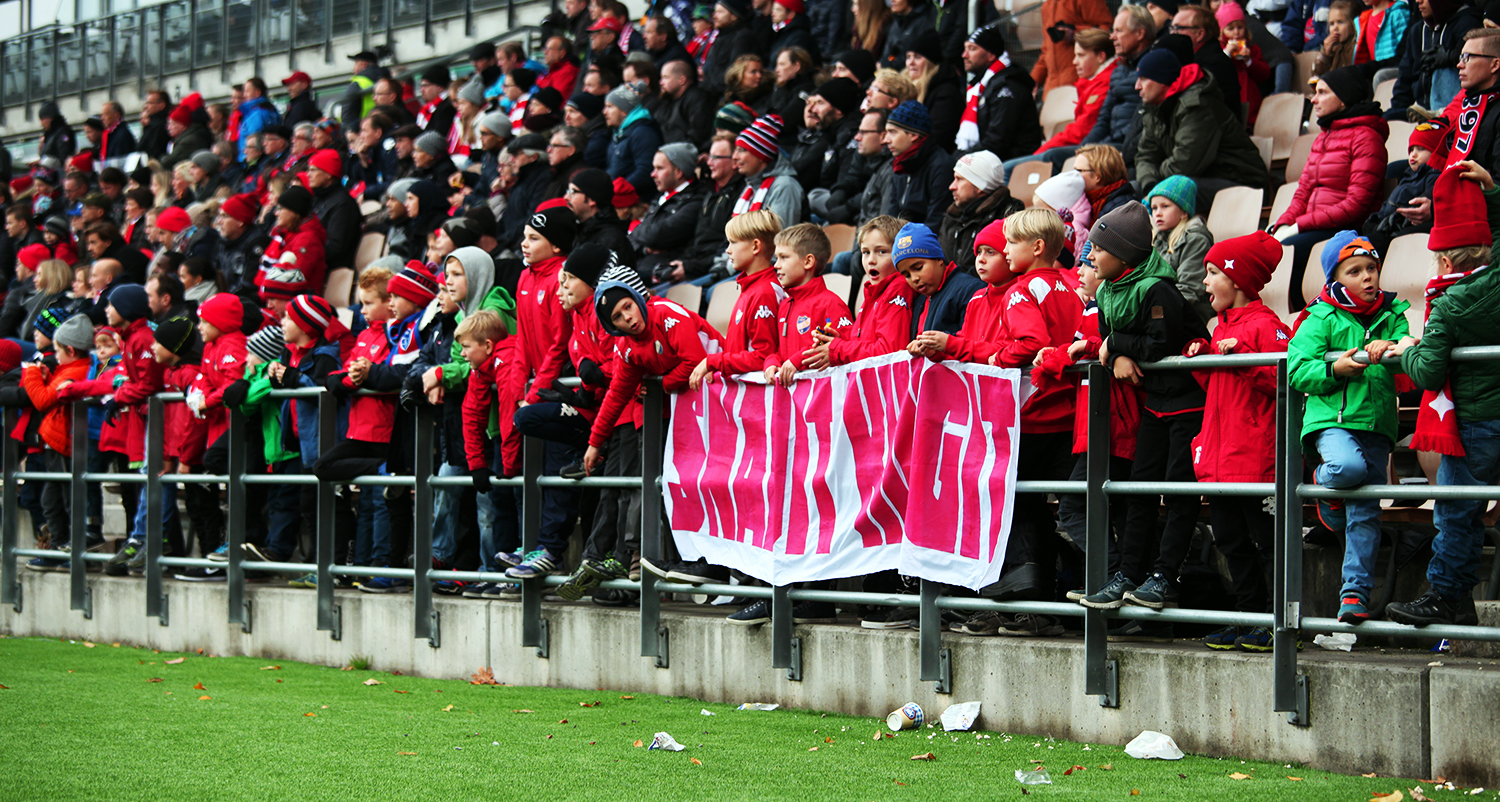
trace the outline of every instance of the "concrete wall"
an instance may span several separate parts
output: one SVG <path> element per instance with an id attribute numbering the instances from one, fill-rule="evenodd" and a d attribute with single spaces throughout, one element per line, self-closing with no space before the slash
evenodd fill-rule
<path id="1" fill-rule="evenodd" d="M 481 666 L 491 666 L 497 678 L 511 684 L 653 692 L 726 702 L 769 701 L 795 707 L 879 716 L 910 700 L 935 714 L 954 701 L 981 700 L 985 729 L 1121 745 L 1145 728 L 1168 732 L 1188 752 L 1301 763 L 1327 770 L 1424 778 L 1440 774 L 1459 784 L 1500 784 L 1500 755 L 1494 747 L 1500 700 L 1500 670 L 1493 661 L 1446 657 L 1435 667 L 1426 653 L 1322 652 L 1309 645 L 1299 661 L 1311 686 L 1311 727 L 1297 728 L 1272 710 L 1270 657 L 1209 652 L 1193 641 L 1161 646 L 1122 644 L 1112 649 L 1120 664 L 1120 708 L 1108 710 L 1083 693 L 1083 649 L 1080 639 L 991 639 L 944 635 L 944 645 L 952 650 L 954 694 L 943 697 L 919 677 L 918 640 L 915 631 L 876 632 L 845 625 L 801 627 L 804 682 L 789 681 L 784 670 L 772 670 L 769 627 L 745 629 L 724 624 L 721 609 L 671 604 L 662 621 L 670 630 L 670 668 L 660 669 L 639 654 L 639 620 L 634 611 L 597 608 L 590 604 L 547 604 L 543 610 L 551 628 L 550 660 L 520 645 L 520 604 L 440 598 L 441 647 L 411 637 L 411 597 L 338 592 L 343 624 L 341 642 L 315 630 L 314 593 L 273 585 L 251 585 L 252 634 L 226 622 L 227 592 L 225 585 L 168 581 L 170 626 L 145 617 L 142 580 L 92 577 L 93 619 L 68 609 L 67 576 L 22 571 L 23 611 L 0 605 L 0 632 L 126 642 L 158 648 L 341 665 L 353 654 L 370 655 L 375 668 L 425 676 L 464 678 Z"/>

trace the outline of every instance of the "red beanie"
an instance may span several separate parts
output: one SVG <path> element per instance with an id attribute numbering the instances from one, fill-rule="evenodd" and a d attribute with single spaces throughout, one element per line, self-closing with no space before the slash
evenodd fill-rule
<path id="1" fill-rule="evenodd" d="M 1264 231 L 1257 231 L 1249 235 L 1228 239 L 1215 244 L 1209 251 L 1205 260 L 1227 275 L 1241 291 L 1257 299 L 1284 255 L 1282 244 Z"/>
<path id="2" fill-rule="evenodd" d="M 624 209 L 639 203 L 639 196 L 633 185 L 623 177 L 614 178 L 613 187 L 614 193 L 613 206 L 618 209 Z"/>
<path id="3" fill-rule="evenodd" d="M 191 124 L 192 118 L 192 110 L 184 103 L 177 106 L 168 115 L 169 119 L 185 127 Z"/>
<path id="4" fill-rule="evenodd" d="M 43 261 L 53 258 L 52 253 L 44 244 L 32 244 L 21 249 L 17 256 L 18 261 L 29 269 L 35 271 Z"/>
<path id="5" fill-rule="evenodd" d="M 7 339 L 0 339 L 0 373 L 8 373 L 19 366 L 22 358 L 21 348 L 17 340 Z"/>
<path id="6" fill-rule="evenodd" d="M 985 245 L 1004 254 L 1007 240 L 1005 236 L 1004 218 L 992 222 L 982 229 L 976 236 L 974 243 L 974 253 L 977 257 L 979 246 Z"/>
<path id="7" fill-rule="evenodd" d="M 391 294 L 405 298 L 420 307 L 424 307 L 436 297 L 438 290 L 438 283 L 423 263 L 412 259 L 404 268 L 389 279 L 386 290 Z"/>
<path id="8" fill-rule="evenodd" d="M 791 12 L 799 14 L 804 13 L 805 9 L 802 0 L 775 0 L 775 3 L 782 6 Z"/>
<path id="9" fill-rule="evenodd" d="M 1435 153 L 1439 150 L 1446 135 L 1451 129 L 1444 118 L 1439 117 L 1419 125 L 1411 132 L 1408 143 L 1408 147 L 1420 147 Z"/>
<path id="10" fill-rule="evenodd" d="M 318 296 L 303 294 L 295 297 L 286 307 L 286 315 L 305 333 L 313 337 L 325 336 L 335 323 L 339 322 L 336 312 L 330 302 Z"/>
<path id="11" fill-rule="evenodd" d="M 259 210 L 259 205 L 253 195 L 241 194 L 227 198 L 221 207 L 221 212 L 245 225 L 252 224 Z"/>
<path id="12" fill-rule="evenodd" d="M 204 321 L 209 323 L 224 333 L 239 331 L 243 323 L 244 307 L 238 296 L 228 293 L 218 293 L 198 307 L 198 315 Z"/>
<path id="13" fill-rule="evenodd" d="M 536 211 L 539 212 L 552 208 L 563 207 L 567 207 L 567 202 L 564 197 L 560 197 L 547 200 L 542 202 L 536 207 Z"/>
<path id="14" fill-rule="evenodd" d="M 175 234 L 180 232 L 192 226 L 192 222 L 189 216 L 181 207 L 169 206 L 158 215 L 155 223 L 156 227 Z"/>
<path id="15" fill-rule="evenodd" d="M 1449 166 L 1438 175 L 1433 192 L 1433 226 L 1429 236 L 1428 250 L 1437 251 L 1491 244 L 1492 238 L 1487 218 L 1485 199 L 1478 182 L 1461 178 L 1464 169 L 1457 164 Z"/>
<path id="16" fill-rule="evenodd" d="M 338 153 L 331 149 L 323 149 L 315 152 L 310 158 L 309 165 L 335 177 L 339 177 L 343 175 L 342 160 Z"/>
<path id="17" fill-rule="evenodd" d="M 68 165 L 69 170 L 81 172 L 87 174 L 94 172 L 93 165 L 93 156 L 89 151 L 85 151 L 76 155 L 69 160 Z"/>

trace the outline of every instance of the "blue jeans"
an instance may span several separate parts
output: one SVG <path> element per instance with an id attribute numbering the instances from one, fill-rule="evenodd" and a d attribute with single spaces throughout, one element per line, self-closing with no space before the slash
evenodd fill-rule
<path id="1" fill-rule="evenodd" d="M 1469 596 L 1478 581 L 1477 572 L 1485 539 L 1484 528 L 1481 518 L 1489 503 L 1484 500 L 1439 500 L 1435 503 L 1434 520 L 1438 531 L 1432 545 L 1433 556 L 1429 564 L 1427 575 L 1432 588 L 1446 600 L 1456 600 Z M 1466 453 L 1464 457 L 1442 456 L 1437 475 L 1438 485 L 1490 486 L 1500 479 L 1500 420 L 1466 422 L 1459 419 L 1459 431 Z"/>
<path id="2" fill-rule="evenodd" d="M 434 560 L 439 561 L 446 565 L 453 565 L 457 547 L 456 538 L 456 519 L 464 489 L 457 487 L 434 488 L 434 520 L 432 532 L 432 547 Z M 438 476 L 446 477 L 467 475 L 467 470 L 465 466 L 446 463 L 439 467 Z"/>
<path id="3" fill-rule="evenodd" d="M 1285 62 L 1275 66 L 1273 74 L 1274 84 L 1274 93 L 1283 93 L 1291 91 L 1292 83 L 1295 76 L 1295 62 Z"/>
<path id="4" fill-rule="evenodd" d="M 177 485 L 173 483 L 161 483 L 162 531 L 158 533 L 174 544 L 182 542 L 181 524 L 178 516 L 177 493 Z M 142 483 L 139 487 L 139 498 L 130 538 L 144 543 L 147 533 L 147 487 Z M 145 474 L 147 470 L 143 466 L 138 472 Z"/>
<path id="5" fill-rule="evenodd" d="M 301 499 L 302 485 L 267 485 L 267 532 L 265 540 L 265 551 L 274 559 L 284 561 L 291 557 L 298 543 L 302 518 Z M 299 457 L 271 465 L 271 474 L 298 475 L 308 473 Z"/>
<path id="6" fill-rule="evenodd" d="M 362 486 L 356 513 L 356 530 L 354 563 L 358 565 L 377 566 L 390 566 L 392 539 L 389 511 L 384 494 L 385 486 Z M 379 471 L 380 475 L 390 475 L 383 465 Z"/>
<path id="7" fill-rule="evenodd" d="M 493 573 L 503 570 L 496 558 L 497 553 L 519 551 L 522 545 L 519 514 L 519 492 L 516 487 L 494 487 L 487 493 L 478 493 L 476 497 L 480 547 L 480 568 L 482 572 Z M 499 476 L 503 475 L 503 461 L 497 445 L 491 458 L 491 469 Z"/>
<path id="8" fill-rule="evenodd" d="M 1335 489 L 1351 489 L 1367 484 L 1383 484 L 1387 475 L 1387 464 L 1393 443 L 1386 436 L 1370 432 L 1330 428 L 1317 433 L 1317 449 L 1323 460 L 1314 473 L 1316 484 Z M 1343 499 L 1346 522 L 1342 594 L 1356 592 L 1369 599 L 1373 585 L 1372 574 L 1381 539 L 1380 522 L 1381 507 L 1379 499 Z"/>

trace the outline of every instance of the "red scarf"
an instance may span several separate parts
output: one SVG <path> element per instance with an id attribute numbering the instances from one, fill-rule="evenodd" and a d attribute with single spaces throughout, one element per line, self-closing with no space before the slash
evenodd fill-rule
<path id="1" fill-rule="evenodd" d="M 1347 289 L 1341 283 L 1333 282 L 1327 284 L 1317 300 L 1331 305 L 1362 318 L 1367 318 L 1379 311 L 1385 305 L 1396 297 L 1394 292 L 1381 291 L 1373 301 L 1366 302 L 1350 294 Z"/>
<path id="2" fill-rule="evenodd" d="M 768 190 L 774 182 L 775 176 L 767 176 L 760 184 L 758 188 L 748 185 L 736 203 L 732 211 L 732 217 L 751 211 L 761 210 Z"/>
<path id="3" fill-rule="evenodd" d="M 908 172 L 907 161 L 917 156 L 927 141 L 927 137 L 919 137 L 914 141 L 913 145 L 901 154 L 893 157 L 892 163 L 893 171 L 897 174 L 905 174 Z"/>
<path id="4" fill-rule="evenodd" d="M 1456 130 L 1445 166 L 1450 166 L 1469 158 L 1472 149 L 1474 145 L 1478 126 L 1486 114 L 1488 102 L 1496 95 L 1491 91 L 1484 91 L 1472 97 L 1466 92 L 1460 101 L 1457 117 Z"/>
<path id="5" fill-rule="evenodd" d="M 1093 217 L 1096 221 L 1102 214 L 1102 206 L 1111 194 L 1127 182 L 1124 178 L 1108 185 L 1104 185 L 1092 190 L 1086 190 L 1085 194 L 1088 198 L 1093 212 Z"/>
<path id="6" fill-rule="evenodd" d="M 1011 62 L 1008 53 L 1003 53 L 981 74 L 974 84 L 967 88 L 965 108 L 961 117 L 960 127 L 956 140 L 957 147 L 961 150 L 971 149 L 978 144 L 980 137 L 977 120 L 977 112 L 985 90 L 991 79 L 1000 71 L 1008 67 Z"/>
<path id="7" fill-rule="evenodd" d="M 1464 457 L 1465 453 L 1460 435 L 1452 397 L 1451 375 L 1446 378 L 1441 391 L 1424 391 L 1414 434 L 1409 446 L 1416 451 L 1427 451 L 1455 457 Z M 1424 313 L 1424 320 L 1430 315 L 1433 302 L 1444 294 L 1448 288 L 1462 280 L 1487 268 L 1486 264 L 1472 270 L 1436 276 L 1429 280 L 1425 289 L 1426 309 Z"/>

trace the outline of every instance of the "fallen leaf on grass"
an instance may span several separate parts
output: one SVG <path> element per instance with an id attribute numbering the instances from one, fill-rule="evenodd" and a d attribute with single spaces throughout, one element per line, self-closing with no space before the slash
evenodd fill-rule
<path id="1" fill-rule="evenodd" d="M 411 691 L 403 690 L 394 690 L 394 693 L 403 694 L 409 694 L 410 692 Z"/>
<path id="2" fill-rule="evenodd" d="M 1130 793 L 1131 796 L 1140 796 L 1141 794 L 1140 789 L 1132 789 Z"/>
<path id="3" fill-rule="evenodd" d="M 1293 781 L 1301 781 L 1305 778 L 1287 775 L 1286 779 Z"/>
<path id="4" fill-rule="evenodd" d="M 308 713 L 304 713 L 304 717 L 316 717 L 318 713 L 312 712 L 306 712 Z"/>
<path id="5" fill-rule="evenodd" d="M 809 752 L 812 752 L 819 751 L 819 747 L 814 746 L 808 749 Z"/>
<path id="6" fill-rule="evenodd" d="M 1372 772 L 1359 775 L 1365 778 L 1374 778 L 1378 776 L 1376 772 Z"/>
<path id="7" fill-rule="evenodd" d="M 1411 797 L 1414 802 L 1431 802 L 1431 799 L 1423 794 L 1419 786 L 1414 788 L 1410 789 Z"/>
<path id="8" fill-rule="evenodd" d="M 907 786 L 908 784 L 900 781 L 898 780 L 893 780 L 894 784 L 900 786 Z"/>
<path id="9" fill-rule="evenodd" d="M 825 739 L 825 743 L 833 743 L 835 739 L 831 736 L 826 738 Z"/>
<path id="10" fill-rule="evenodd" d="M 193 689 L 198 690 L 206 690 L 201 681 L 193 686 Z"/>
<path id="11" fill-rule="evenodd" d="M 114 648 L 120 648 L 121 645 L 120 642 L 114 642 L 110 645 Z"/>
<path id="12" fill-rule="evenodd" d="M 449 704 L 441 710 L 444 712 L 449 712 L 454 709 L 455 705 Z"/>
<path id="13" fill-rule="evenodd" d="M 354 669 L 352 665 L 346 665 L 339 670 L 344 671 L 353 671 Z"/>
<path id="14" fill-rule="evenodd" d="M 565 718 L 558 721 L 559 724 L 567 724 L 569 720 Z"/>
<path id="15" fill-rule="evenodd" d="M 204 651 L 204 649 L 203 648 L 199 648 L 196 653 L 200 655 L 202 655 Z M 115 645 L 116 647 L 120 644 L 116 643 Z"/>
<path id="16" fill-rule="evenodd" d="M 282 683 L 285 682 L 281 679 L 276 679 L 276 682 L 278 683 Z"/>
<path id="17" fill-rule="evenodd" d="M 872 741 L 880 741 L 882 733 L 877 730 L 872 737 Z"/>
<path id="18" fill-rule="evenodd" d="M 94 643 L 85 641 L 83 644 L 86 648 L 95 648 L 96 644 Z"/>
<path id="19" fill-rule="evenodd" d="M 158 683 L 163 682 L 163 678 L 149 678 L 146 682 L 154 683 Z"/>
<path id="20" fill-rule="evenodd" d="M 1236 780 L 1241 780 L 1250 779 L 1251 775 L 1236 772 L 1229 775 L 1230 778 Z"/>
<path id="21" fill-rule="evenodd" d="M 1178 776 L 1181 779 L 1186 779 L 1187 775 L 1179 773 Z"/>
<path id="22" fill-rule="evenodd" d="M 404 756 L 413 756 L 418 754 L 416 752 L 398 751 L 396 754 Z"/>
<path id="23" fill-rule="evenodd" d="M 644 741 L 639 739 L 634 742 L 633 747 L 639 748 L 644 746 Z"/>
<path id="24" fill-rule="evenodd" d="M 200 702 L 201 701 L 210 700 L 213 698 L 211 696 L 207 695 L 203 695 L 199 697 Z"/>
<path id="25" fill-rule="evenodd" d="M 690 759 L 690 763 L 697 765 L 703 765 L 703 761 L 695 757 Z"/>
<path id="26" fill-rule="evenodd" d="M 323 705 L 322 704 L 321 709 L 327 709 L 330 707 L 327 705 Z"/>
<path id="27" fill-rule="evenodd" d="M 590 708 L 593 707 L 600 706 L 602 702 L 596 701 L 592 702 L 580 702 L 580 707 Z"/>
<path id="28" fill-rule="evenodd" d="M 278 665 L 271 665 L 269 666 L 264 666 L 259 669 L 261 670 L 280 670 L 282 666 Z"/>
<path id="29" fill-rule="evenodd" d="M 5 686 L 2 684 L 0 684 L 0 689 L 9 689 L 9 686 Z"/>
<path id="30" fill-rule="evenodd" d="M 181 664 L 185 661 L 185 657 L 178 657 L 180 658 L 170 659 L 165 661 L 164 660 L 165 664 L 172 665 Z"/>
<path id="31" fill-rule="evenodd" d="M 1398 789 L 1387 794 L 1374 793 L 1370 802 L 1401 802 L 1405 799 L 1405 795 Z"/>
<path id="32" fill-rule="evenodd" d="M 520 714 L 530 714 L 536 712 L 529 709 L 513 709 L 512 712 Z"/>
<path id="33" fill-rule="evenodd" d="M 632 695 L 622 695 L 619 699 L 626 700 L 632 700 L 636 697 Z"/>
<path id="34" fill-rule="evenodd" d="M 383 682 L 373 678 L 369 678 L 360 684 L 367 686 L 372 686 L 384 684 Z"/>
<path id="35" fill-rule="evenodd" d="M 1114 769 L 1113 768 L 1112 764 L 1104 764 L 1097 767 L 1101 770 L 1109 771 Z"/>
<path id="36" fill-rule="evenodd" d="M 481 685 L 497 685 L 501 684 L 495 679 L 491 668 L 487 667 L 482 667 L 472 674 L 470 684 Z"/>
<path id="37" fill-rule="evenodd" d="M 403 673 L 398 670 L 394 670 L 390 672 L 390 673 L 395 676 L 401 676 L 402 674 Z"/>
<path id="38" fill-rule="evenodd" d="M 909 760 L 915 760 L 932 761 L 936 759 L 936 755 L 931 752 L 912 756 Z"/>
<path id="39" fill-rule="evenodd" d="M 1064 776 L 1069 776 L 1076 771 L 1082 771 L 1086 770 L 1084 766 L 1079 765 L 1075 765 L 1068 769 L 1063 772 Z"/>

